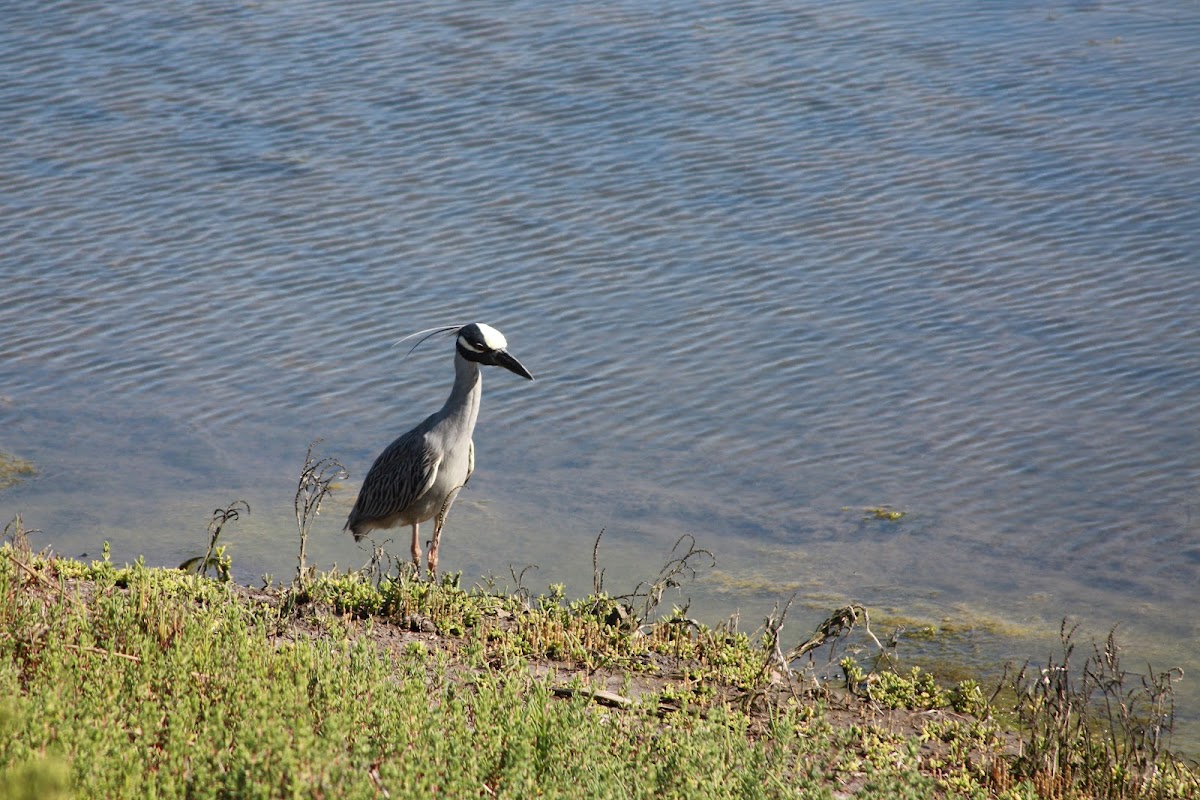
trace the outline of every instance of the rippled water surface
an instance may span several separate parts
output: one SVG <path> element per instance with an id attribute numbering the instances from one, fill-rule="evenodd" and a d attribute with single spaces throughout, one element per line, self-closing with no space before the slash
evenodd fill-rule
<path id="1" fill-rule="evenodd" d="M 848 599 L 916 621 L 964 620 L 975 627 L 956 655 L 984 666 L 1041 654 L 1064 614 L 1098 635 L 1119 621 L 1135 660 L 1187 667 L 1185 718 L 1200 712 L 1200 235 L 1200 7 L 1190 3 L 608 3 L 7 3 L 0 35 L 0 448 L 36 462 L 40 475 L 0 494 L 0 517 L 18 514 L 60 553 L 95 555 L 107 539 L 117 559 L 173 564 L 196 552 L 212 509 L 243 497 L 253 509 L 226 534 L 241 578 L 294 569 L 293 479 L 311 439 L 352 473 L 320 521 L 312 553 L 324 565 L 358 566 L 366 555 L 339 531 L 355 487 L 381 446 L 442 403 L 452 377 L 450 341 L 434 339 L 408 358 L 390 343 L 417 328 L 480 319 L 501 328 L 537 382 L 489 370 L 477 443 L 479 470 L 450 517 L 442 566 L 473 577 L 537 563 L 535 583 L 591 588 L 591 543 L 602 528 L 609 589 L 623 589 L 652 574 L 681 533 L 690 533 L 719 560 L 687 593 L 711 621 L 739 608 L 750 628 L 774 602 L 800 592 L 795 635 Z M 908 512 L 898 524 L 863 520 L 862 507 L 886 505 Z"/>

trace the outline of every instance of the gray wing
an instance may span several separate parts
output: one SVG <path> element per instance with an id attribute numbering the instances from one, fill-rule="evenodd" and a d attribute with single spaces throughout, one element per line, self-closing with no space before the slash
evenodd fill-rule
<path id="1" fill-rule="evenodd" d="M 438 454 L 427 443 L 424 430 L 417 428 L 399 437 L 379 455 L 368 472 L 345 527 L 353 533 L 356 539 L 360 539 L 370 530 L 376 527 L 388 527 L 397 523 L 397 517 L 429 490 L 435 480 L 440 462 Z"/>

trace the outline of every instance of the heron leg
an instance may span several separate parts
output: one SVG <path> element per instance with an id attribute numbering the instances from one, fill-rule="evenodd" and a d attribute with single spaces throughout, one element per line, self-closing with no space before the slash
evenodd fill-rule
<path id="1" fill-rule="evenodd" d="M 419 575 L 421 560 L 421 548 L 419 538 L 419 524 L 413 524 L 412 529 L 411 556 L 418 575 Z"/>
<path id="2" fill-rule="evenodd" d="M 436 581 L 438 564 L 438 552 L 441 533 L 445 519 L 445 515 L 439 515 L 435 522 L 435 526 L 427 557 L 428 563 L 428 573 L 431 581 Z"/>
<path id="3" fill-rule="evenodd" d="M 429 547 L 428 558 L 428 571 L 431 581 L 436 580 L 438 559 L 438 552 L 441 533 L 449 511 L 461 486 L 452 490 L 443 502 L 442 508 L 435 518 L 433 535 Z"/>

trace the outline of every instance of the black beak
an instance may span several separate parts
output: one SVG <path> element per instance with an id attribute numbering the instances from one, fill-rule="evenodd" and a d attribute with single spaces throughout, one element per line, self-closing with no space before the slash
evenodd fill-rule
<path id="1" fill-rule="evenodd" d="M 518 375 L 530 380 L 534 379 L 532 374 L 514 357 L 504 350 L 494 352 L 493 357 L 495 365 L 501 366 Z"/>

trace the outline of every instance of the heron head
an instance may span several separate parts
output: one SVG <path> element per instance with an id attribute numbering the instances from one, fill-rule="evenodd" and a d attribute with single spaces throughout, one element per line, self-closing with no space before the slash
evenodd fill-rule
<path id="1" fill-rule="evenodd" d="M 533 375 L 514 357 L 507 352 L 507 341 L 501 332 L 491 326 L 481 323 L 471 323 L 458 329 L 456 346 L 458 352 L 463 358 L 476 363 L 488 365 L 501 366 L 516 374 L 533 381 Z"/>

